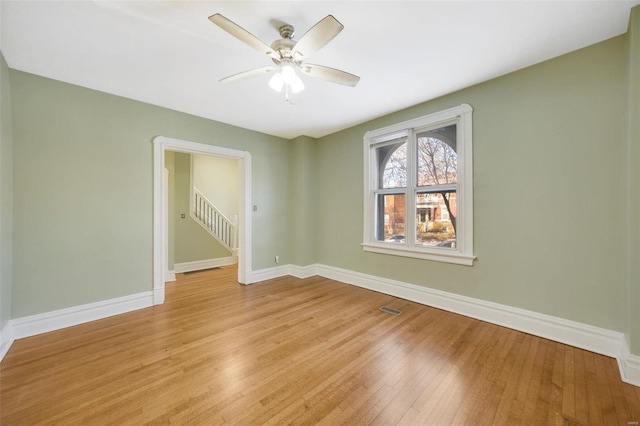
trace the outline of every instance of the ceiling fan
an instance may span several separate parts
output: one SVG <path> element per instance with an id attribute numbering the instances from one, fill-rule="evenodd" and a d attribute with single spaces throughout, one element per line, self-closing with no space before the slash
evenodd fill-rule
<path id="1" fill-rule="evenodd" d="M 297 93 L 304 89 L 304 85 L 297 73 L 325 80 L 330 82 L 353 87 L 359 82 L 360 77 L 338 69 L 304 62 L 307 58 L 327 44 L 343 30 L 344 26 L 330 14 L 318 22 L 300 38 L 297 42 L 293 40 L 294 34 L 293 26 L 286 24 L 279 27 L 280 39 L 273 42 L 271 47 L 237 24 L 220 14 L 215 14 L 209 17 L 210 21 L 241 41 L 271 58 L 275 64 L 242 72 L 224 78 L 219 81 L 225 83 L 233 82 L 269 73 L 276 72 L 269 82 L 270 87 L 280 92 L 284 89 L 285 97 L 289 102 L 291 93 Z"/>

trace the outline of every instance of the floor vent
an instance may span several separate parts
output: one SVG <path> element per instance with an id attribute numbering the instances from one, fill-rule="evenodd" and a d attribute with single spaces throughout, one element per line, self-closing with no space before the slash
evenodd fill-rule
<path id="1" fill-rule="evenodd" d="M 384 312 L 394 315 L 399 315 L 403 312 L 398 310 L 384 306 L 381 306 L 379 309 Z"/>

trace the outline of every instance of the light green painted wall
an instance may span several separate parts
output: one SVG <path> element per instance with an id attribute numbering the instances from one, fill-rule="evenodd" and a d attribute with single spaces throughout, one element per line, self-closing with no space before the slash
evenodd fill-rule
<path id="1" fill-rule="evenodd" d="M 273 265 L 273 255 L 280 254 L 283 264 L 289 263 L 288 194 L 288 142 L 282 139 L 25 73 L 10 69 L 14 151 L 14 210 L 20 213 L 14 216 L 13 303 L 12 317 L 16 318 L 152 290 L 152 139 L 159 135 L 251 152 L 252 158 L 252 199 L 258 210 L 253 216 L 253 241 L 252 268 L 256 271 Z"/>
<path id="2" fill-rule="evenodd" d="M 167 200 L 167 241 L 167 252 L 167 268 L 170 272 L 174 270 L 175 260 L 175 216 L 176 218 L 175 207 L 175 152 L 169 151 L 165 151 L 165 167 L 168 171 Z"/>
<path id="3" fill-rule="evenodd" d="M 628 228 L 625 241 L 628 245 L 626 282 L 627 286 L 626 301 L 627 301 L 626 312 L 628 317 L 625 329 L 625 333 L 629 336 L 631 353 L 640 354 L 640 169 L 640 29 L 640 5 L 632 9 L 627 37 L 628 71 L 628 87 L 627 145 L 625 155 L 628 177 L 628 200 Z"/>
<path id="4" fill-rule="evenodd" d="M 205 155 L 192 155 L 192 168 L 193 182 L 200 192 L 220 210 L 229 220 L 233 220 L 234 216 L 238 215 L 238 198 L 240 190 L 239 183 L 239 160 L 215 156 Z"/>
<path id="5" fill-rule="evenodd" d="M 173 154 L 175 159 L 175 206 L 173 220 L 175 224 L 175 238 L 174 242 L 175 258 L 175 263 L 183 263 L 231 256 L 231 253 L 201 227 L 190 215 L 191 165 L 191 155 L 177 152 Z M 185 218 L 181 218 L 184 213 Z"/>
<path id="6" fill-rule="evenodd" d="M 622 330 L 624 320 L 622 259 L 625 253 L 623 245 L 623 172 L 620 166 L 623 153 L 622 117 L 625 112 L 625 37 L 619 37 L 596 45 L 320 139 L 316 150 L 318 171 L 317 208 L 317 259 L 320 263 L 517 307 L 615 330 Z M 363 135 L 367 131 L 457 105 L 467 103 L 473 107 L 474 189 L 474 245 L 478 261 L 471 267 L 362 252 L 363 170 Z"/>
<path id="7" fill-rule="evenodd" d="M 0 331 L 11 318 L 12 290 L 12 280 L 13 220 L 13 187 L 12 183 L 13 163 L 13 145 L 11 111 L 11 100 L 9 80 L 9 69 L 2 53 L 0 51 Z"/>
<path id="8" fill-rule="evenodd" d="M 316 155 L 315 155 L 317 140 L 306 136 L 302 136 L 289 141 L 290 151 L 290 200 L 291 222 L 291 262 L 296 265 L 304 266 L 316 263 L 316 234 L 319 230 L 316 221 L 316 198 L 315 181 L 317 177 L 316 172 Z"/>

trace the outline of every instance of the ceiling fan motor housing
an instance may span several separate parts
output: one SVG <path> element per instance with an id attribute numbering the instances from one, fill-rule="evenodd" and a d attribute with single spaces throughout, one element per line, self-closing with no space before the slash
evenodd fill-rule
<path id="1" fill-rule="evenodd" d="M 291 39 L 295 36 L 294 27 L 288 24 L 283 25 L 279 27 L 279 32 L 280 36 L 284 39 Z"/>
<path id="2" fill-rule="evenodd" d="M 281 59 L 286 59 L 284 58 L 292 59 L 292 52 L 297 42 L 289 38 L 282 38 L 282 39 L 274 41 L 271 46 L 272 49 L 279 53 Z"/>

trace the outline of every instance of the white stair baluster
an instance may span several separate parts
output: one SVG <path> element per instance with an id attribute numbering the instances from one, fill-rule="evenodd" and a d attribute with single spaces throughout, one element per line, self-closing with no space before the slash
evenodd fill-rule
<path id="1" fill-rule="evenodd" d="M 236 248 L 237 232 L 237 215 L 231 221 L 211 203 L 197 188 L 193 187 L 194 199 L 193 211 L 191 213 L 192 218 L 204 228 L 215 238 L 228 249 L 234 252 Z"/>

